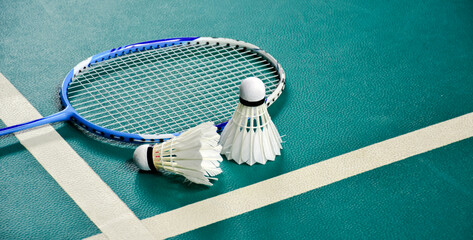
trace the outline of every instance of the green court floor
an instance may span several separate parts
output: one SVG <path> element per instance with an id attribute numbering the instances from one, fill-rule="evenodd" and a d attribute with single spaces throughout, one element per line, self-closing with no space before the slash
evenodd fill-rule
<path id="1" fill-rule="evenodd" d="M 123 208 L 129 210 L 156 238 L 169 237 L 181 239 L 471 239 L 473 235 L 473 139 L 473 120 L 461 126 L 453 125 L 415 139 L 419 143 L 441 142 L 433 147 L 398 159 L 390 164 L 353 174 L 345 173 L 346 169 L 357 168 L 348 161 L 338 169 L 330 159 L 368 147 L 365 162 L 383 160 L 411 148 L 390 144 L 392 154 L 374 152 L 369 146 L 451 120 L 473 112 L 473 1 L 448 1 L 283 1 L 80 1 L 72 3 L 56 1 L 0 1 L 0 72 L 41 115 L 46 116 L 60 111 L 58 92 L 64 77 L 76 64 L 94 54 L 130 43 L 173 37 L 206 36 L 231 38 L 253 43 L 268 52 L 280 62 L 287 75 L 286 90 L 268 110 L 284 141 L 282 155 L 264 165 L 247 166 L 224 160 L 222 164 L 223 173 L 211 188 L 185 183 L 182 178 L 142 172 L 132 163 L 133 147 L 110 143 L 89 136 L 69 122 L 51 125 L 74 151 L 124 204 Z M 15 135 L 0 136 L 0 239 L 114 239 L 107 227 L 96 223 L 102 212 L 78 204 L 77 200 Z M 192 208 L 212 201 L 222 199 L 224 208 L 207 206 L 208 215 L 226 215 L 224 219 L 196 227 L 186 222 L 167 235 L 155 234 L 164 225 L 155 219 L 173 220 L 177 214 L 192 223 L 201 221 Z M 289 192 L 285 186 L 311 185 L 311 189 L 272 202 L 238 193 L 255 189 L 268 181 L 282 185 L 270 191 L 275 197 Z M 301 169 L 328 169 L 341 178 L 330 183 L 318 185 L 322 178 L 301 183 L 306 178 Z M 18 99 L 0 88 L 0 110 Z M 231 208 L 239 208 L 264 201 L 261 206 L 233 215 Z M 66 179 L 67 184 L 82 186 L 76 179 Z M 443 141 L 442 134 L 450 134 L 454 140 Z M 68 156 L 58 157 L 47 161 L 66 161 Z M 455 139 L 455 129 L 467 135 Z M 7 126 L 0 113 L 0 127 Z M 238 201 L 224 202 L 238 194 Z M 86 192 L 99 186 L 83 186 Z M 43 151 L 55 152 L 54 148 Z"/>

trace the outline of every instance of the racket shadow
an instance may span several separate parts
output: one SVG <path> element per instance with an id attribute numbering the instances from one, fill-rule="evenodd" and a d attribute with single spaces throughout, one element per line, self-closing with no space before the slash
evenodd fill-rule
<path id="1" fill-rule="evenodd" d="M 272 119 L 276 119 L 279 114 L 284 107 L 287 101 L 290 94 L 290 92 L 286 86 L 284 93 L 279 96 L 278 101 L 275 101 L 272 105 L 268 107 L 268 112 Z"/>
<path id="2" fill-rule="evenodd" d="M 77 126 L 77 124 L 72 122 L 67 122 L 63 124 L 65 125 L 56 129 L 61 136 L 67 141 L 76 142 L 76 141 L 81 143 L 87 145 L 87 148 L 98 149 L 104 149 L 104 152 L 109 152 L 113 153 L 117 149 L 133 149 L 140 145 L 131 143 L 117 141 L 106 138 L 92 133 Z M 124 157 L 120 157 L 122 161 Z"/>
<path id="3" fill-rule="evenodd" d="M 15 143 L 8 144 L 6 145 L 0 146 L 0 159 L 4 159 L 3 158 L 16 153 L 21 152 L 26 150 L 24 146 L 20 143 L 19 142 L 15 142 Z M 0 136 L 0 141 L 4 141 L 2 140 L 8 137 L 6 136 L 2 136 L 1 138 Z"/>
<path id="4" fill-rule="evenodd" d="M 15 148 L 16 150 L 15 146 L 21 146 L 20 150 L 24 150 L 26 148 L 22 145 L 35 146 L 40 146 L 44 144 L 48 144 L 57 140 L 56 136 L 50 133 L 54 133 L 57 127 L 52 125 L 53 129 L 54 130 L 48 131 L 42 130 L 43 132 L 41 134 L 31 135 L 26 138 L 22 139 L 22 142 L 18 142 L 19 140 L 13 135 L 6 135 L 0 136 L 0 140 L 10 138 L 14 139 L 15 143 L 12 145 L 10 145 L 12 148 L 5 151 L 0 151 L 0 158 L 2 156 L 1 154 L 7 152 L 5 153 L 14 152 L 13 148 Z M 45 127 L 46 126 L 39 126 L 16 132 L 19 133 L 26 133 L 41 129 Z M 54 123 L 54 125 L 58 124 L 60 129 L 64 124 L 62 123 Z M 0 149 L 3 148 L 5 147 L 0 147 Z"/>

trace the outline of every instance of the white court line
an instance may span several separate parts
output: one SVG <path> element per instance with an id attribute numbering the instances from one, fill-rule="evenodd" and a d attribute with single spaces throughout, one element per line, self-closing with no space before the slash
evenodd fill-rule
<path id="1" fill-rule="evenodd" d="M 473 112 L 465 115 L 424 128 L 365 147 L 312 165 L 251 185 L 220 195 L 142 220 L 142 221 L 154 235 L 160 238 L 168 238 L 236 216 L 292 197 L 380 167 L 466 139 L 473 136 Z M 101 239 L 99 234 L 90 239 Z"/>
<path id="2" fill-rule="evenodd" d="M 102 232 L 101 237 L 105 236 L 111 239 L 154 239 L 150 232 L 126 205 L 112 190 L 67 143 L 51 126 L 47 125 L 36 129 L 15 134 L 22 144 L 37 160 L 91 220 Z M 14 86 L 0 73 L 0 119 L 9 126 L 41 118 L 40 114 Z"/>
<path id="3" fill-rule="evenodd" d="M 450 120 L 381 142 L 299 169 L 270 179 L 192 204 L 142 220 L 149 229 L 157 236 L 165 238 L 174 236 L 211 224 L 260 208 L 327 185 L 419 154 L 427 152 L 432 150 L 473 136 L 473 112 Z M 154 228 L 150 226 L 160 226 Z"/>
<path id="4" fill-rule="evenodd" d="M 292 197 L 371 170 L 456 142 L 469 138 L 473 136 L 473 112 L 456 118 L 396 137 L 326 160 L 285 174 L 245 187 L 167 212 L 145 219 L 141 221 L 155 237 L 166 238 L 174 236 L 230 218 Z M 106 239 L 103 233 L 88 238 L 91 240 Z M 7 99 L 0 99 L 4 103 L 14 100 L 7 97 Z M 0 119 L 5 114 L 0 111 Z M 68 174 L 73 174 L 73 170 L 68 170 Z M 10 109 L 13 113 L 18 110 Z"/>

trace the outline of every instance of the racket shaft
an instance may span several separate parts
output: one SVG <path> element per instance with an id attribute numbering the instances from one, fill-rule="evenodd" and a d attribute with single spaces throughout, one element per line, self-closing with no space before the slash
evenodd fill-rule
<path id="1" fill-rule="evenodd" d="M 20 131 L 28 129 L 46 124 L 55 122 L 68 120 L 71 116 L 72 115 L 68 108 L 62 111 L 52 115 L 42 118 L 38 119 L 28 122 L 0 129 L 0 136 Z"/>

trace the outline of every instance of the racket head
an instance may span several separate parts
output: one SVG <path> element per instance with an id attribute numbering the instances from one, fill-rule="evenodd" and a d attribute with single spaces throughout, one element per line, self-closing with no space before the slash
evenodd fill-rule
<path id="1" fill-rule="evenodd" d="M 250 75 L 266 79 L 267 91 L 266 105 L 270 106 L 280 95 L 284 89 L 286 76 L 282 67 L 271 55 L 254 45 L 242 41 L 224 38 L 196 37 L 186 37 L 156 40 L 138 43 L 116 48 L 94 55 L 76 65 L 64 79 L 60 94 L 62 104 L 71 115 L 70 120 L 85 129 L 93 133 L 110 139 L 132 143 L 161 142 L 178 135 L 185 130 L 206 121 L 213 121 L 220 132 L 230 118 L 239 98 L 238 91 L 239 82 Z M 147 114 L 147 119 L 137 113 L 127 113 L 120 117 L 115 118 L 114 113 L 119 114 L 125 107 L 112 105 L 118 98 L 121 105 L 130 100 L 134 107 L 140 108 L 141 112 L 173 110 L 160 95 L 165 93 L 173 87 L 185 89 L 191 95 L 189 99 L 182 93 L 171 106 L 178 108 L 181 112 L 194 111 L 187 117 L 191 122 L 176 123 L 172 124 L 163 131 L 159 131 L 159 124 L 166 124 L 166 120 L 173 120 L 165 117 Z M 216 101 L 226 101 L 225 107 L 213 106 L 211 110 L 203 111 L 201 115 L 200 110 L 184 105 L 180 107 L 179 103 L 192 99 L 197 102 L 202 101 L 185 86 L 192 83 L 203 90 L 202 94 Z M 148 126 L 151 121 L 157 121 L 157 131 L 146 129 L 142 132 L 132 126 L 146 123 Z M 212 82 L 211 86 L 198 86 L 204 82 L 209 82 L 213 78 L 223 79 L 222 82 Z M 159 99 L 147 98 L 140 98 L 149 91 L 154 93 Z M 121 93 L 140 88 L 140 92 L 134 92 L 131 96 Z M 118 124 L 111 125 L 100 120 L 105 118 L 109 122 L 115 120 Z M 218 90 L 219 86 L 223 89 L 228 87 L 232 89 L 231 93 Z M 121 120 L 126 121 L 126 127 L 119 126 Z M 178 64 L 180 68 L 172 69 L 173 64 Z M 244 73 L 236 72 L 237 68 L 242 68 Z M 103 96 L 104 92 L 114 92 L 107 96 Z M 180 117 L 175 112 L 168 116 Z M 207 63 L 199 58 L 211 59 Z M 230 96 L 226 98 L 220 98 L 220 94 Z M 98 120 L 93 118 L 98 115 L 102 118 Z M 251 64 L 255 69 L 247 69 Z M 128 79 L 123 79 L 123 74 L 127 75 Z M 102 106 L 100 101 L 108 103 Z M 153 88 L 160 87 L 159 91 Z M 173 75 L 168 78 L 166 74 Z M 126 86 L 120 90 L 121 85 Z M 131 129 L 126 129 L 129 124 Z M 227 77 L 233 80 L 227 81 Z M 92 102 L 99 105 L 94 106 Z M 217 72 L 214 68 L 219 68 Z"/>

